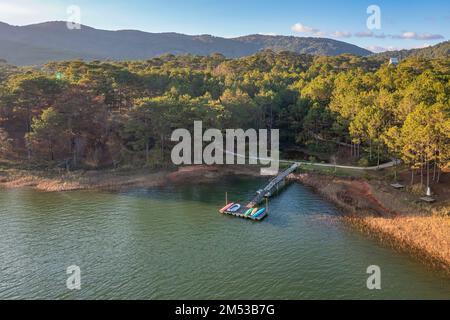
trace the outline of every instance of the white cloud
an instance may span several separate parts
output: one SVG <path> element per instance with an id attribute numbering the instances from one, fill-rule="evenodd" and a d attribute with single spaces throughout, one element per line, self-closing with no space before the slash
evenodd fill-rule
<path id="1" fill-rule="evenodd" d="M 403 49 L 393 46 L 384 47 L 382 46 L 373 45 L 371 46 L 366 47 L 366 49 L 375 53 L 377 53 L 389 51 L 395 51 Z"/>
<path id="2" fill-rule="evenodd" d="M 336 31 L 329 33 L 313 27 L 307 26 L 301 23 L 297 23 L 291 26 L 291 30 L 296 33 L 308 34 L 320 37 L 347 38 L 356 37 L 360 38 L 391 39 L 418 40 L 426 41 L 433 40 L 446 39 L 443 35 L 439 34 L 423 33 L 419 33 L 410 31 L 406 31 L 400 34 L 394 34 L 376 33 L 372 31 L 368 30 L 354 33 L 347 31 Z M 375 48 L 380 49 L 389 49 L 391 48 L 377 47 Z"/>
<path id="3" fill-rule="evenodd" d="M 369 32 L 363 31 L 365 32 L 359 32 L 355 33 L 355 36 L 358 37 L 373 37 L 374 35 L 375 34 L 371 31 L 367 31 Z"/>
<path id="4" fill-rule="evenodd" d="M 325 33 L 327 32 L 319 31 L 313 34 L 316 36 L 319 37 L 324 37 L 328 34 Z"/>
<path id="5" fill-rule="evenodd" d="M 374 38 L 384 39 L 388 36 L 383 33 L 379 34 L 374 34 Z"/>
<path id="6" fill-rule="evenodd" d="M 378 34 L 375 33 L 371 31 L 365 31 L 363 32 L 359 32 L 355 33 L 355 36 L 358 37 L 377 38 L 382 39 L 389 38 L 393 39 L 414 40 L 433 40 L 444 39 L 444 36 L 438 34 L 422 33 L 422 34 L 410 31 L 395 35 L 385 35 L 384 33 Z"/>
<path id="7" fill-rule="evenodd" d="M 420 45 L 403 47 L 389 46 L 386 47 L 374 45 L 366 47 L 366 49 L 376 53 L 388 51 L 398 51 L 402 50 L 419 49 L 425 48 L 431 46 L 431 44 L 425 43 L 424 43 Z"/>
<path id="8" fill-rule="evenodd" d="M 362 37 L 372 38 L 376 38 L 383 39 L 387 37 L 384 33 L 378 34 L 375 33 L 371 31 L 362 31 L 364 32 L 359 32 L 355 33 L 356 38 L 357 37 L 364 38 Z"/>
<path id="9" fill-rule="evenodd" d="M 395 39 L 403 39 L 422 40 L 433 40 L 444 39 L 444 36 L 443 36 L 439 34 L 435 34 L 425 33 L 421 34 L 414 32 L 409 31 L 407 32 L 403 32 L 402 34 L 398 35 L 392 35 L 391 37 Z"/>
<path id="10" fill-rule="evenodd" d="M 418 36 L 418 40 L 434 40 L 442 39 L 446 38 L 442 35 L 438 34 L 432 34 L 426 33 Z"/>
<path id="11" fill-rule="evenodd" d="M 296 33 L 303 33 L 312 35 L 318 37 L 326 37 L 327 35 L 327 33 L 316 28 L 306 26 L 301 23 L 295 23 L 291 28 L 292 31 Z"/>
<path id="12" fill-rule="evenodd" d="M 406 49 L 421 49 L 426 48 L 432 46 L 431 44 L 427 43 L 423 43 L 423 44 L 412 46 Z"/>
<path id="13" fill-rule="evenodd" d="M 332 37 L 341 38 L 348 38 L 352 37 L 352 33 L 345 31 L 336 31 L 332 33 L 331 34 Z"/>
<path id="14" fill-rule="evenodd" d="M 61 4 L 51 4 L 53 5 L 38 3 L 37 1 L 21 0 L 0 0 L 0 21 L 15 25 L 25 25 L 33 23 L 56 20 L 63 20 L 67 19 L 66 7 Z"/>
<path id="15" fill-rule="evenodd" d="M 273 32 L 265 33 L 261 32 L 257 34 L 261 35 L 272 36 L 276 36 L 277 34 Z"/>
<path id="16" fill-rule="evenodd" d="M 400 38 L 409 39 L 413 39 L 417 37 L 418 35 L 414 32 L 404 32 L 403 34 L 399 36 Z"/>
<path id="17" fill-rule="evenodd" d="M 32 15 L 35 11 L 29 7 L 21 5 L 10 3 L 0 3 L 0 11 L 2 15 Z"/>
<path id="18" fill-rule="evenodd" d="M 302 33 L 315 34 L 319 32 L 320 30 L 306 26 L 300 23 L 295 23 L 291 28 L 292 31 L 296 33 Z"/>
<path id="19" fill-rule="evenodd" d="M 384 48 L 380 46 L 370 45 L 372 46 L 368 46 L 364 48 L 372 52 L 377 53 L 386 51 L 385 48 Z"/>

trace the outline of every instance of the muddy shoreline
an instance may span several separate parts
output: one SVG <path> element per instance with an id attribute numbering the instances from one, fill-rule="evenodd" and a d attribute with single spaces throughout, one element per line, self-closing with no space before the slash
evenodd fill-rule
<path id="1" fill-rule="evenodd" d="M 122 190 L 132 188 L 144 188 L 183 183 L 203 183 L 217 180 L 225 176 L 232 175 L 259 176 L 259 168 L 252 166 L 214 166 L 198 165 L 164 169 L 146 169 L 146 168 L 127 170 L 97 170 L 67 172 L 41 171 L 12 170 L 0 172 L 0 187 L 9 188 L 15 188 L 30 187 L 40 191 L 51 192 L 71 191 L 80 190 Z"/>

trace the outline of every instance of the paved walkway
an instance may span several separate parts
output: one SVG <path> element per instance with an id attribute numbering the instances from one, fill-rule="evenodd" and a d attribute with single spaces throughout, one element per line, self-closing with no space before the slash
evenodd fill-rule
<path id="1" fill-rule="evenodd" d="M 296 163 L 309 165 L 321 167 L 325 167 L 336 168 L 356 170 L 377 170 L 384 169 L 392 167 L 401 163 L 401 161 L 397 159 L 393 159 L 392 161 L 385 163 L 381 164 L 378 166 L 365 167 L 355 166 L 337 165 L 326 163 L 317 163 L 304 161 L 286 160 L 280 159 L 278 163 L 289 163 L 291 164 Z M 226 153 L 231 154 L 242 158 L 246 158 L 248 157 L 233 152 L 222 150 Z M 256 157 L 252 157 L 252 159 L 269 161 L 272 159 Z"/>

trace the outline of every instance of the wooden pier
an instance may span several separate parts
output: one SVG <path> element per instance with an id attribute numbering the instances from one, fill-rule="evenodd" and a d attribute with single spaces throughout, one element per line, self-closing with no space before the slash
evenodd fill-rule
<path id="1" fill-rule="evenodd" d="M 280 173 L 267 184 L 264 188 L 257 191 L 255 197 L 248 203 L 246 207 L 249 208 L 253 207 L 261 202 L 265 197 L 270 198 L 274 192 L 278 190 L 285 182 L 286 177 L 290 174 L 294 172 L 300 165 L 299 163 L 293 163 L 289 168 L 284 171 Z"/>
<path id="2" fill-rule="evenodd" d="M 259 221 L 265 218 L 268 214 L 268 209 L 266 206 L 266 211 L 262 214 L 256 217 L 251 217 L 253 216 L 244 214 L 251 208 L 253 208 L 259 204 L 265 199 L 269 198 L 277 191 L 284 186 L 287 176 L 294 172 L 300 165 L 300 163 L 293 163 L 290 167 L 285 170 L 269 181 L 269 182 L 264 188 L 257 190 L 254 198 L 245 206 L 241 205 L 240 209 L 235 212 L 225 211 L 222 213 L 234 216 Z"/>

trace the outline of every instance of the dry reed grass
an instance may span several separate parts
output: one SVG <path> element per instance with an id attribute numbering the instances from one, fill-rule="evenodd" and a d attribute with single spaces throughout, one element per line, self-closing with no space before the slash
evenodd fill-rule
<path id="1" fill-rule="evenodd" d="M 417 258 L 438 269 L 443 270 L 446 274 L 450 275 L 450 217 L 428 215 L 426 216 L 399 216 L 392 218 L 368 216 L 360 217 L 353 215 L 342 218 L 348 222 L 382 241 L 397 249 L 411 253 Z"/>

